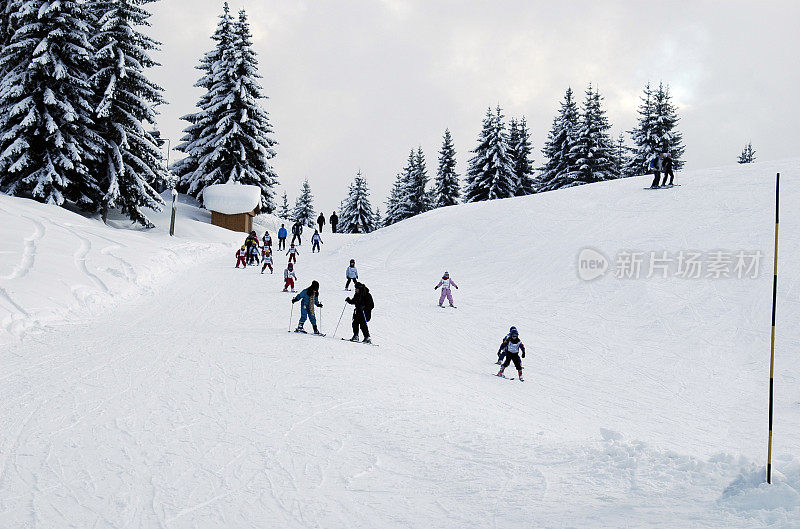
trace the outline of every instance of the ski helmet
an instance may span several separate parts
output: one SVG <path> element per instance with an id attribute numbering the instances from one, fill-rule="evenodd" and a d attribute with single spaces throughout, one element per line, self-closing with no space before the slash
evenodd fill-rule
<path id="1" fill-rule="evenodd" d="M 512 328 L 509 334 L 510 334 L 511 337 L 518 337 L 518 332 L 516 328 L 512 327 Z"/>

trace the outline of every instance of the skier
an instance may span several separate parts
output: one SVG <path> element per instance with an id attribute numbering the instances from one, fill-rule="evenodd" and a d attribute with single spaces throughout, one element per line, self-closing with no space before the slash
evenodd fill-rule
<path id="1" fill-rule="evenodd" d="M 287 267 L 284 272 L 285 284 L 283 292 L 287 292 L 287 289 L 291 287 L 291 291 L 295 293 L 294 286 L 294 282 L 297 278 L 294 272 L 293 265 L 292 263 L 288 263 Z"/>
<path id="2" fill-rule="evenodd" d="M 443 303 L 446 297 L 449 302 L 450 307 L 454 307 L 453 299 L 451 293 L 451 286 L 457 289 L 459 288 L 455 283 L 450 277 L 449 273 L 446 271 L 442 278 L 434 289 L 435 290 L 441 287 L 441 293 L 439 301 L 439 306 L 443 308 Z"/>
<path id="3" fill-rule="evenodd" d="M 662 164 L 661 154 L 655 154 L 649 163 L 649 168 L 654 175 L 654 179 L 651 185 L 651 189 L 655 189 L 659 187 Z"/>
<path id="4" fill-rule="evenodd" d="M 246 261 L 247 255 L 247 249 L 244 244 L 236 253 L 237 260 L 235 268 L 239 268 L 240 263 L 245 269 L 247 265 Z"/>
<path id="5" fill-rule="evenodd" d="M 260 262 L 259 255 L 259 247 L 257 243 L 250 246 L 248 252 L 248 264 L 252 264 L 256 263 L 256 264 Z"/>
<path id="6" fill-rule="evenodd" d="M 374 307 L 374 303 L 368 288 L 363 284 L 356 281 L 355 286 L 355 293 L 351 300 L 351 297 L 346 298 L 346 302 L 355 306 L 353 316 L 352 326 L 353 332 L 353 337 L 349 340 L 355 342 L 359 341 L 359 327 L 364 335 L 363 343 L 371 343 L 371 340 L 367 323 L 371 318 L 371 312 Z"/>
<path id="7" fill-rule="evenodd" d="M 274 272 L 272 264 L 273 261 L 271 247 L 265 245 L 262 250 L 262 264 L 263 262 L 261 273 L 262 275 L 268 266 L 271 274 Z"/>
<path id="8" fill-rule="evenodd" d="M 264 248 L 265 247 L 269 247 L 271 251 L 272 241 L 272 239 L 268 231 L 265 231 L 265 233 L 262 240 Z"/>
<path id="9" fill-rule="evenodd" d="M 317 219 L 317 223 L 319 227 L 319 230 L 320 234 L 323 230 L 323 227 L 326 222 L 325 217 L 323 213 L 320 213 L 319 217 Z"/>
<path id="10" fill-rule="evenodd" d="M 504 376 L 504 369 L 513 361 L 514 365 L 518 372 L 518 377 L 520 381 L 523 381 L 522 366 L 520 357 L 525 358 L 525 345 L 520 341 L 517 329 L 513 329 L 509 334 L 509 340 L 503 347 L 505 354 L 505 360 L 496 376 Z"/>
<path id="11" fill-rule="evenodd" d="M 314 253 L 314 249 L 316 248 L 317 252 L 320 252 L 320 244 L 324 244 L 324 242 L 322 241 L 318 231 L 316 229 L 315 232 L 312 237 L 312 253 Z"/>
<path id="12" fill-rule="evenodd" d="M 246 256 L 248 264 L 253 264 L 253 259 L 252 248 L 254 245 L 258 248 L 258 239 L 255 231 L 251 231 L 246 238 L 245 243 L 247 254 Z"/>
<path id="13" fill-rule="evenodd" d="M 301 237 L 303 229 L 302 223 L 299 220 L 292 225 L 292 231 L 293 237 L 290 243 L 293 245 L 296 239 L 298 241 L 298 245 L 302 245 Z"/>
<path id="14" fill-rule="evenodd" d="M 515 326 L 511 326 L 507 335 L 503 339 L 500 347 L 497 353 L 498 357 L 498 361 L 496 362 L 498 365 L 502 364 L 505 357 L 505 348 L 510 338 L 512 332 L 516 332 L 517 330 Z"/>
<path id="15" fill-rule="evenodd" d="M 337 216 L 335 211 L 333 211 L 330 217 L 330 222 L 332 233 L 337 233 L 338 216 Z"/>
<path id="16" fill-rule="evenodd" d="M 284 224 L 281 224 L 281 227 L 278 232 L 278 249 L 279 251 L 285 249 L 285 245 L 286 239 L 288 234 Z"/>
<path id="17" fill-rule="evenodd" d="M 289 250 L 286 253 L 286 255 L 289 255 L 289 263 L 293 263 L 292 262 L 296 263 L 296 256 L 299 255 L 299 252 L 295 247 L 294 243 L 291 243 Z"/>
<path id="18" fill-rule="evenodd" d="M 351 282 L 357 283 L 358 276 L 358 272 L 355 264 L 355 260 L 351 258 L 349 267 L 346 270 L 346 278 L 347 280 L 345 290 L 350 291 L 349 286 Z"/>
<path id="19" fill-rule="evenodd" d="M 674 185 L 673 182 L 674 178 L 673 167 L 673 160 L 670 152 L 664 153 L 663 166 L 663 171 L 664 177 L 663 181 L 662 186 L 670 185 L 670 186 Z M 669 181 L 667 184 L 667 178 L 669 175 Z"/>
<path id="20" fill-rule="evenodd" d="M 301 300 L 301 316 L 295 332 L 306 332 L 303 328 L 306 318 L 310 320 L 312 324 L 314 334 L 321 334 L 318 329 L 315 314 L 315 307 L 324 307 L 319 301 L 319 284 L 315 279 L 310 286 L 302 291 L 292 299 L 292 304 Z"/>

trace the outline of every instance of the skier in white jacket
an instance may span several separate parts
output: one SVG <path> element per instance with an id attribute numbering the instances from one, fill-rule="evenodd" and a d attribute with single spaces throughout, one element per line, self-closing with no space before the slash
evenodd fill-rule
<path id="1" fill-rule="evenodd" d="M 349 288 L 351 282 L 355 283 L 358 278 L 358 273 L 357 269 L 355 265 L 355 260 L 351 258 L 349 267 L 346 270 L 346 276 L 347 280 L 345 290 L 347 291 L 351 290 Z"/>

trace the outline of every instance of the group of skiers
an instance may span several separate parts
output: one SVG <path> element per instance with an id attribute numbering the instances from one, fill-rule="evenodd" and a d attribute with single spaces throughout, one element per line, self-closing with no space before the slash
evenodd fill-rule
<path id="1" fill-rule="evenodd" d="M 658 153 L 652 157 L 649 163 L 649 168 L 654 175 L 654 179 L 650 187 L 655 188 L 674 185 L 673 160 L 670 152 L 665 152 L 663 153 Z M 663 172 L 663 182 L 661 182 L 661 175 Z"/>
<path id="2" fill-rule="evenodd" d="M 332 233 L 336 233 L 338 224 L 338 217 L 335 211 L 331 214 L 329 219 Z M 320 213 L 319 217 L 317 218 L 318 230 L 321 233 L 326 222 L 325 218 L 324 213 Z"/>
<path id="3" fill-rule="evenodd" d="M 372 295 L 366 285 L 360 282 L 355 260 L 351 259 L 345 271 L 345 291 L 350 291 L 350 285 L 354 284 L 354 296 L 345 298 L 345 303 L 353 305 L 352 325 L 353 335 L 350 341 L 361 341 L 371 343 L 370 331 L 368 326 L 374 306 Z M 272 274 L 272 240 L 269 232 L 265 232 L 260 244 L 256 232 L 252 231 L 248 235 L 242 248 L 236 253 L 237 259 L 236 268 L 258 262 L 259 246 L 261 250 L 262 274 L 268 267 Z M 497 364 L 502 366 L 496 376 L 505 378 L 504 371 L 512 362 L 518 373 L 518 380 L 523 381 L 521 358 L 525 358 L 525 348 L 515 327 L 511 327 L 508 334 L 503 339 L 499 350 Z M 302 290 L 292 299 L 292 303 L 301 302 L 300 317 L 295 332 L 305 333 L 304 325 L 307 320 L 311 322 L 314 334 L 322 334 L 317 325 L 316 308 L 322 308 L 318 281 L 314 280 L 309 287 Z M 293 238 L 286 253 L 289 257 L 284 274 L 284 292 L 288 291 L 295 292 L 295 282 L 297 278 L 294 268 L 299 252 L 295 245 L 295 239 L 300 245 L 303 226 L 296 222 L 292 227 Z M 450 307 L 455 307 L 451 289 L 459 287 L 446 270 L 433 290 L 441 289 L 438 303 L 439 307 L 444 307 L 444 300 L 448 301 Z M 321 239 L 320 234 L 325 223 L 322 213 L 318 220 L 319 228 L 312 237 L 312 252 L 320 250 Z M 288 234 L 284 224 L 278 231 L 279 249 L 284 249 L 286 239 Z M 659 172 L 669 170 L 665 175 L 672 173 L 670 164 L 659 164 Z M 331 227 L 333 232 L 335 225 L 335 212 L 331 217 Z M 663 159 L 671 160 L 667 152 Z M 363 341 L 358 337 L 363 334 Z"/>

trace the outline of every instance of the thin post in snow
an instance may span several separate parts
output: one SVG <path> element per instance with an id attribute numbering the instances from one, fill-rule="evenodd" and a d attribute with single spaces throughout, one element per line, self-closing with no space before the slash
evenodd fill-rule
<path id="1" fill-rule="evenodd" d="M 776 309 L 777 282 L 778 272 L 778 243 L 779 221 L 779 191 L 780 173 L 777 173 L 776 180 L 775 215 L 775 238 L 774 261 L 773 290 L 772 302 L 771 331 L 770 379 L 769 384 L 769 432 L 768 439 L 767 476 L 767 483 L 771 484 L 771 471 L 773 431 L 773 400 L 774 378 L 775 343 Z"/>

